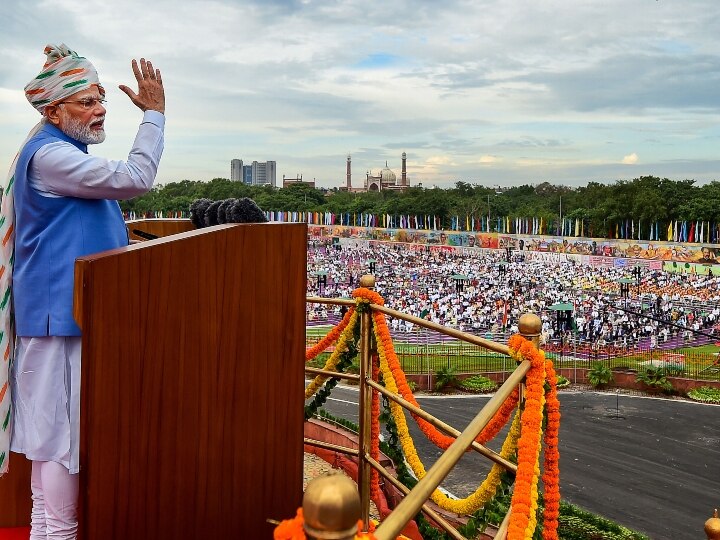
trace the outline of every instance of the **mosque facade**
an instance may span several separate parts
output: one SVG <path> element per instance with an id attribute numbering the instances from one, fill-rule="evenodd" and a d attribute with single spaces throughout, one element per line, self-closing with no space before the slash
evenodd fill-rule
<path id="1" fill-rule="evenodd" d="M 409 187 L 406 165 L 406 153 L 403 152 L 401 158 L 401 175 L 399 181 L 395 172 L 389 168 L 387 161 L 384 168 L 375 174 L 372 170 L 366 172 L 363 188 L 352 188 L 352 179 L 351 156 L 347 155 L 346 172 L 346 185 L 340 188 L 342 191 L 358 192 L 381 191 L 387 190 L 404 191 Z"/>

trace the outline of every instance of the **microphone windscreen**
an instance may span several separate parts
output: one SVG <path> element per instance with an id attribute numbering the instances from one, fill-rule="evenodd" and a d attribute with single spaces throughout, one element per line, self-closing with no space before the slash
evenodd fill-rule
<path id="1" fill-rule="evenodd" d="M 234 223 L 263 223 L 268 221 L 268 220 L 264 213 L 251 198 L 241 198 L 236 201 L 229 212 L 230 219 L 227 221 Z"/>
<path id="2" fill-rule="evenodd" d="M 222 224 L 225 223 L 231 223 L 228 214 L 230 209 L 235 203 L 237 199 L 231 198 L 223 200 L 218 209 L 217 214 L 218 223 Z"/>
<path id="3" fill-rule="evenodd" d="M 212 202 L 210 199 L 205 198 L 201 198 L 196 200 L 190 205 L 189 209 L 191 216 L 191 221 L 195 226 L 197 228 L 201 228 L 205 227 L 205 215 L 207 208 Z"/>
<path id="4" fill-rule="evenodd" d="M 217 214 L 219 208 L 223 201 L 221 200 L 212 202 L 207 208 L 205 215 L 205 222 L 207 226 L 214 226 L 219 224 Z"/>

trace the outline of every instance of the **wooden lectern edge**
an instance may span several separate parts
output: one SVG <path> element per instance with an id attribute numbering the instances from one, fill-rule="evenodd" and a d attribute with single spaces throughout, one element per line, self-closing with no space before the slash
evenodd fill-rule
<path id="1" fill-rule="evenodd" d="M 224 224 L 195 230 L 144 241 L 126 246 L 98 253 L 77 258 L 75 262 L 74 273 L 73 316 L 78 326 L 82 329 L 82 283 L 84 283 L 84 270 L 86 266 L 96 260 L 122 253 L 140 250 L 185 239 L 212 233 L 220 230 L 237 227 L 278 226 L 276 225 L 308 227 L 306 223 L 265 222 L 261 223 Z"/>

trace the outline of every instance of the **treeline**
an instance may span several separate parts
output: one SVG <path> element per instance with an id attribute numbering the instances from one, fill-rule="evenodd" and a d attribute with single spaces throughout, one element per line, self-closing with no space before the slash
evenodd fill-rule
<path id="1" fill-rule="evenodd" d="M 121 203 L 124 211 L 134 211 L 139 215 L 160 211 L 167 213 L 187 210 L 192 202 L 199 198 L 220 199 L 250 197 L 264 210 L 271 211 L 331 213 L 335 214 L 416 215 L 438 216 L 444 228 L 450 228 L 457 217 L 490 218 L 491 224 L 498 218 L 542 219 L 546 224 L 559 223 L 559 219 L 580 220 L 591 234 L 613 236 L 617 223 L 640 222 L 644 224 L 659 223 L 662 228 L 675 221 L 720 223 L 720 182 L 715 181 L 704 185 L 696 185 L 694 180 L 673 180 L 645 175 L 630 181 L 618 181 L 612 184 L 591 183 L 575 188 L 545 183 L 497 189 L 459 181 L 450 189 L 412 187 L 404 192 L 389 191 L 360 193 L 315 189 L 302 184 L 282 189 L 252 186 L 219 177 L 207 182 L 185 180 L 158 186 L 144 196 Z"/>

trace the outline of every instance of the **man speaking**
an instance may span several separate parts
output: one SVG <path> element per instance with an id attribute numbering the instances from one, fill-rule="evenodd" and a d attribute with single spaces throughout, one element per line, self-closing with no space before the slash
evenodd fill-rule
<path id="1" fill-rule="evenodd" d="M 141 195 L 153 187 L 164 143 L 165 99 L 161 74 L 145 58 L 131 63 L 138 86 L 137 93 L 123 84 L 119 87 L 144 114 L 127 161 L 113 161 L 88 154 L 88 145 L 104 142 L 105 91 L 92 64 L 63 44 L 45 46 L 46 62 L 38 75 L 24 87 L 27 100 L 43 116 L 24 143 L 14 161 L 3 191 L 0 221 L 1 254 L 0 279 L 0 351 L 10 369 L 10 397 L 7 391 L 6 369 L 0 370 L 0 472 L 7 468 L 7 440 L 12 451 L 25 454 L 32 463 L 32 493 L 31 540 L 76 539 L 78 498 L 81 336 L 72 314 L 74 261 L 77 257 L 128 245 L 127 231 L 117 201 Z"/>

